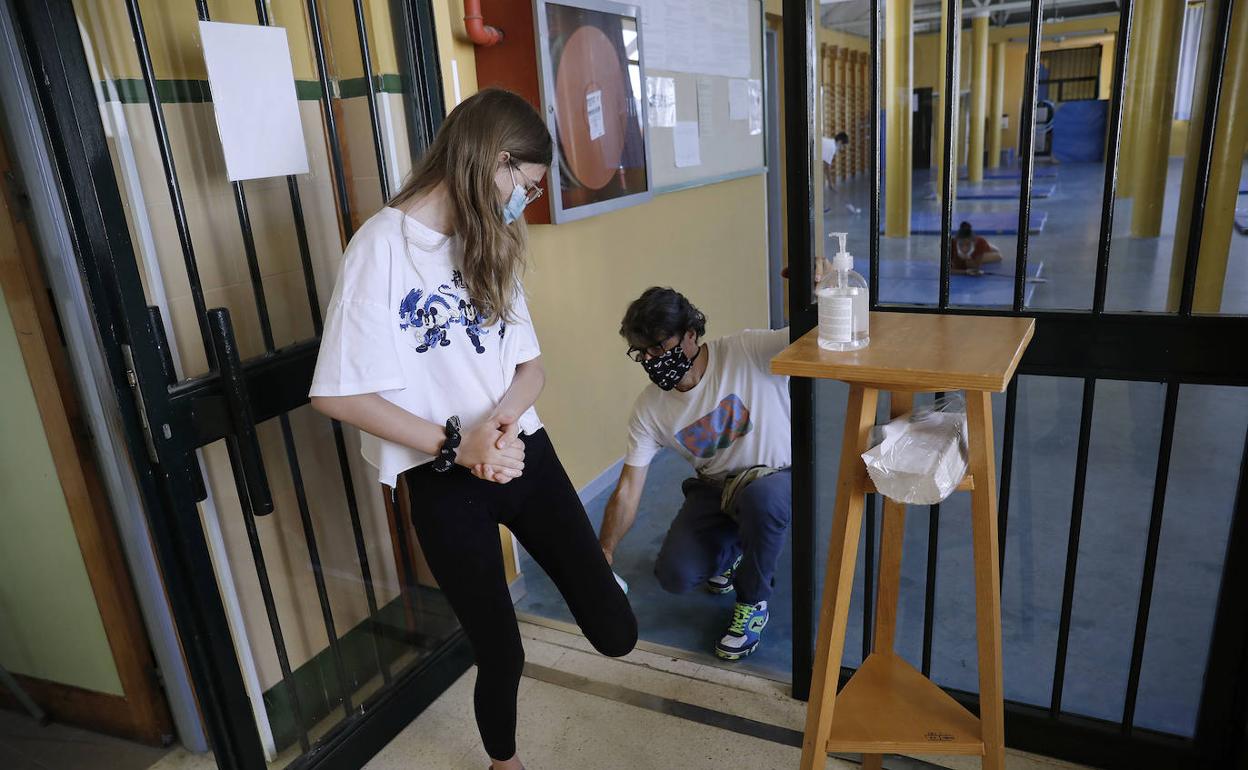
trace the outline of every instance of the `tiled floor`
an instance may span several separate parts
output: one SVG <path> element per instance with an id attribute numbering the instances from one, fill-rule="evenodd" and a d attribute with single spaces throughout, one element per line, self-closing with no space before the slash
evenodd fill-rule
<path id="1" fill-rule="evenodd" d="M 166 749 L 159 749 L 54 723 L 41 727 L 23 714 L 0 710 L 0 767 L 4 770 L 87 770 L 144 770 L 171 752 Z"/>

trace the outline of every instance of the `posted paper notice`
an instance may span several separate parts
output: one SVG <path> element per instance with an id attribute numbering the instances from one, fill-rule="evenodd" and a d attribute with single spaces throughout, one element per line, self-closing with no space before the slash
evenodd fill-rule
<path id="1" fill-rule="evenodd" d="M 700 141 L 697 121 L 678 121 L 673 129 L 674 152 L 674 160 L 675 166 L 681 168 L 697 166 L 701 165 L 700 154 Z"/>
<path id="2" fill-rule="evenodd" d="M 286 30 L 278 27 L 200 21 L 199 28 L 214 110 L 229 180 L 234 181 L 308 173 L 309 167 Z"/>

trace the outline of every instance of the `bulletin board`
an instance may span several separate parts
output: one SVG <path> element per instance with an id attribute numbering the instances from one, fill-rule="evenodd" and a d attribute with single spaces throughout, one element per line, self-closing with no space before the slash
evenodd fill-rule
<path id="1" fill-rule="evenodd" d="M 762 41 L 763 9 L 761 0 L 623 0 L 638 6 L 641 19 L 641 44 L 644 58 L 652 189 L 658 194 L 765 172 L 764 116 L 766 100 Z"/>

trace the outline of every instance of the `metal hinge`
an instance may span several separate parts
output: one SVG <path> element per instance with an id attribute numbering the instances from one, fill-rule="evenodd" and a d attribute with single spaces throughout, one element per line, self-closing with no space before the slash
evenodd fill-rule
<path id="1" fill-rule="evenodd" d="M 131 347 L 129 344 L 121 344 L 121 350 L 124 358 L 126 379 L 135 401 L 149 457 L 153 463 L 160 463 L 156 450 L 141 388 L 140 388 Z"/>

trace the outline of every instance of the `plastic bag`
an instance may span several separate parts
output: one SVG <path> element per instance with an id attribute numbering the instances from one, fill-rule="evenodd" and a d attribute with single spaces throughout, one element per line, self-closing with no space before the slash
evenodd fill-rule
<path id="1" fill-rule="evenodd" d="M 872 430 L 871 448 L 862 454 L 869 475 L 879 492 L 891 499 L 908 504 L 933 504 L 941 502 L 953 492 L 967 472 L 967 432 L 965 403 L 960 395 L 954 394 L 936 400 L 932 405 L 919 408 Z"/>

